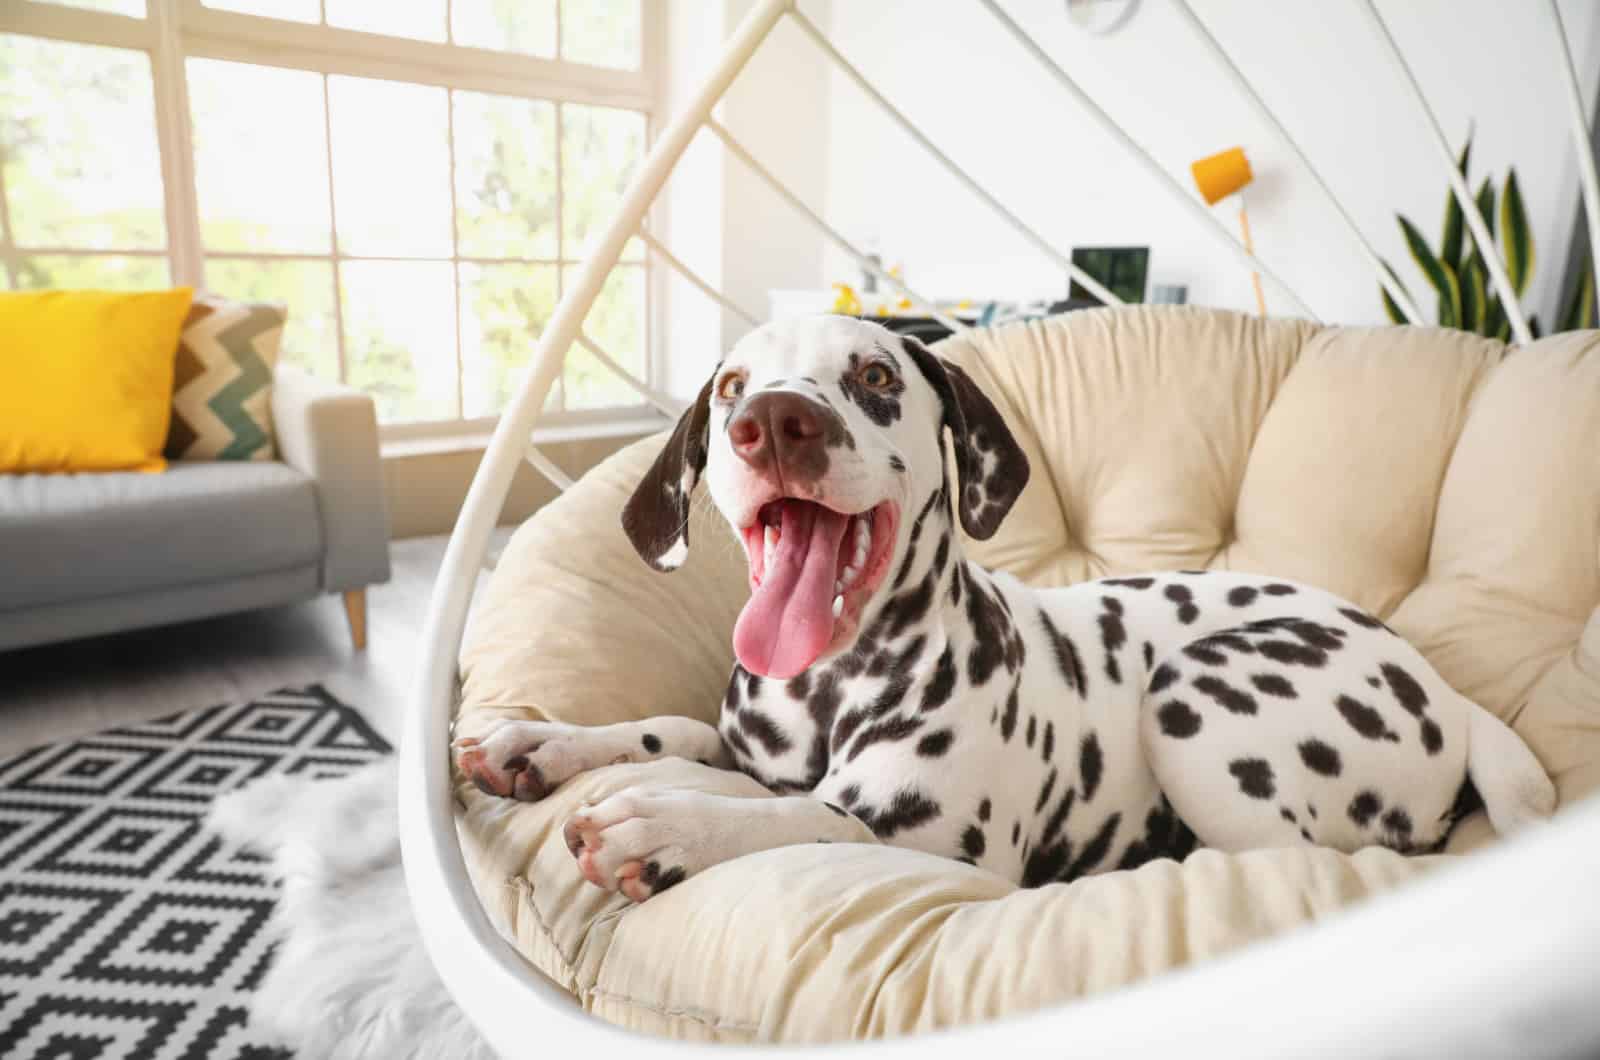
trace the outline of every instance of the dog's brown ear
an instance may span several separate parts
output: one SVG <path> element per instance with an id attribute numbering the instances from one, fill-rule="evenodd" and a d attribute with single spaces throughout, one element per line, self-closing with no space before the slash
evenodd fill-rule
<path id="1" fill-rule="evenodd" d="M 713 380 L 708 380 L 691 407 L 685 411 L 655 462 L 647 472 L 623 509 L 621 521 L 623 529 L 637 552 L 652 568 L 665 572 L 677 569 L 687 556 L 690 496 L 706 464 L 708 438 L 709 404 Z"/>
<path id="2" fill-rule="evenodd" d="M 1030 472 L 1029 461 L 992 402 L 961 368 L 935 355 L 919 340 L 910 336 L 902 336 L 905 351 L 942 399 L 944 425 L 949 427 L 955 447 L 955 460 L 959 476 L 958 495 L 953 500 L 965 532 L 974 539 L 986 540 L 994 534 L 1027 483 Z"/>

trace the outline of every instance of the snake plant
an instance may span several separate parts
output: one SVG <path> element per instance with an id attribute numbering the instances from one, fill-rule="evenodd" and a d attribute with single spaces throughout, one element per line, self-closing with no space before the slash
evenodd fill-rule
<path id="1" fill-rule="evenodd" d="M 1438 324 L 1505 340 L 1511 336 L 1510 324 L 1500 298 L 1494 290 L 1478 244 L 1465 225 L 1463 211 L 1454 194 L 1447 192 L 1440 247 L 1435 253 L 1418 227 L 1402 214 L 1396 216 L 1411 257 L 1438 297 Z M 1483 178 L 1474 199 L 1492 238 L 1497 236 L 1509 281 L 1519 298 L 1526 292 L 1535 264 L 1534 244 L 1514 166 L 1508 170 L 1503 189 L 1497 190 L 1493 176 Z M 1592 264 L 1586 254 L 1579 282 L 1562 314 L 1558 332 L 1596 326 L 1596 304 Z M 1388 293 L 1379 288 L 1388 317 L 1399 325 L 1407 321 Z M 1470 134 L 1457 161 L 1462 178 L 1468 177 L 1471 151 Z M 1542 333 L 1537 315 L 1529 317 L 1529 329 L 1536 338 Z M 1387 262 L 1382 262 L 1392 281 L 1406 290 Z"/>

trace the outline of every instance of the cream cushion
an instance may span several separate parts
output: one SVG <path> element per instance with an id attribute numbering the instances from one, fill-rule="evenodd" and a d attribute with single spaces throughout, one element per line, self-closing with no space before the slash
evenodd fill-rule
<path id="1" fill-rule="evenodd" d="M 1204 309 L 1096 310 L 955 337 L 939 351 L 969 370 L 1007 416 L 1035 469 L 1026 492 L 993 540 L 965 543 L 970 557 L 1044 586 L 1147 569 L 1211 568 L 1267 572 L 1324 586 L 1374 610 L 1415 643 L 1456 687 L 1512 723 L 1554 775 L 1564 806 L 1600 787 L 1600 333 L 1561 334 L 1520 350 L 1446 329 L 1321 327 Z M 560 837 L 561 824 L 577 805 L 641 781 L 764 798 L 754 781 L 679 760 L 611 767 L 577 778 L 537 805 L 490 798 L 460 782 L 460 838 L 488 915 L 531 962 L 597 1016 L 644 1032 L 723 1041 L 813 1041 L 897 1034 L 1001 1016 L 1114 988 L 1312 921 L 1452 860 L 1297 848 L 1194 856 L 1030 891 L 957 862 L 870 844 L 780 848 L 720 865 L 637 907 L 582 882 Z M 654 437 L 622 451 L 518 529 L 482 595 L 462 648 L 459 734 L 477 734 L 499 716 L 600 723 L 672 713 L 714 721 L 732 662 L 730 631 L 746 592 L 740 547 L 702 495 L 696 498 L 688 563 L 674 575 L 653 574 L 633 553 L 618 526 L 619 510 L 662 443 Z M 1459 854 L 1493 837 L 1480 813 L 1458 827 L 1449 849 Z"/>

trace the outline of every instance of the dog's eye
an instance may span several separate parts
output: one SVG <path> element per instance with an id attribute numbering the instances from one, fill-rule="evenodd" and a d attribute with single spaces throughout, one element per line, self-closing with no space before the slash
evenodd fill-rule
<path id="1" fill-rule="evenodd" d="M 720 399 L 728 401 L 736 400 L 743 394 L 745 387 L 745 379 L 741 374 L 731 373 L 722 378 L 718 384 L 716 390 L 717 395 Z"/>
<path id="2" fill-rule="evenodd" d="M 861 383 L 870 388 L 879 389 L 887 387 L 893 383 L 893 375 L 886 366 L 880 363 L 870 363 L 862 371 L 860 377 Z"/>

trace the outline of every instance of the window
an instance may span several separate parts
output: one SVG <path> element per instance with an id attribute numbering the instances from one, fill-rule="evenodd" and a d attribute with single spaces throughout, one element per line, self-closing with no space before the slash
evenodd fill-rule
<path id="1" fill-rule="evenodd" d="M 371 392 L 388 436 L 435 432 L 490 419 L 504 407 L 567 283 L 614 211 L 646 147 L 655 101 L 647 47 L 654 5 L 631 0 L 165 0 L 127 0 L 29 1 L 0 9 L 0 247 L 6 285 L 148 287 L 183 281 L 240 298 L 284 301 L 290 307 L 282 358 Z M 649 263 L 632 242 L 585 323 L 585 334 L 639 377 L 652 382 Z M 581 417 L 638 406 L 638 395 L 579 347 L 550 395 L 550 408 Z"/>

